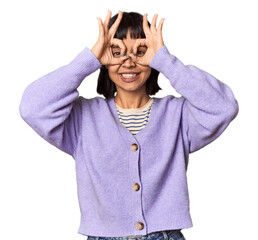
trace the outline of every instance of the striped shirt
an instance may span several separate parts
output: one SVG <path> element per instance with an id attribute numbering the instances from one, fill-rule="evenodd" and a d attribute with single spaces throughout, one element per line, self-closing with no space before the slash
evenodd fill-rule
<path id="1" fill-rule="evenodd" d="M 148 122 L 149 117 L 151 110 L 151 108 L 154 102 L 154 98 L 150 98 L 148 102 L 142 107 L 138 108 L 133 108 L 125 109 L 116 104 L 117 111 L 119 118 L 120 122 L 135 136 L 139 131 L 143 129 Z"/>

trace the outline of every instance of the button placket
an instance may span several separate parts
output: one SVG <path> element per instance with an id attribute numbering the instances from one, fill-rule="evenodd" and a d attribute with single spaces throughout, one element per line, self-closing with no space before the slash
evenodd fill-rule
<path id="1" fill-rule="evenodd" d="M 133 193 L 133 201 L 132 206 L 135 213 L 135 217 L 136 223 L 135 221 L 135 226 L 137 230 L 141 230 L 141 232 L 146 233 L 146 229 L 143 220 L 144 221 L 142 213 L 142 207 L 141 190 L 141 186 L 139 172 L 139 157 L 140 157 L 139 153 L 139 149 L 140 149 L 137 143 L 133 142 L 130 147 L 132 152 L 135 152 L 136 156 L 135 158 L 133 153 L 132 155 L 132 159 L 130 159 L 130 167 L 131 165 L 130 169 L 133 182 L 132 185 L 132 190 L 136 192 L 138 192 L 136 196 Z M 131 161 L 133 159 L 137 160 L 135 161 Z M 138 182 L 136 181 L 137 179 L 138 181 Z M 140 220 L 141 220 L 143 221 L 139 221 Z"/>

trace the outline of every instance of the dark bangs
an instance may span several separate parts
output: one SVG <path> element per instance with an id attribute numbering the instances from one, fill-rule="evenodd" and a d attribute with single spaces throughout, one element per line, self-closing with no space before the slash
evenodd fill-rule
<path id="1" fill-rule="evenodd" d="M 135 12 L 131 12 L 127 13 L 128 12 L 123 12 L 123 16 L 120 24 L 114 36 L 114 38 L 118 38 L 118 39 L 122 40 L 126 37 L 128 29 L 130 29 L 130 34 L 131 38 L 146 38 L 145 34 L 143 30 L 142 23 L 143 25 L 143 16 L 140 14 Z M 113 24 L 117 18 L 118 14 L 115 14 L 110 20 L 110 22 L 108 28 L 110 28 Z M 150 26 L 150 24 L 148 21 L 148 25 Z"/>

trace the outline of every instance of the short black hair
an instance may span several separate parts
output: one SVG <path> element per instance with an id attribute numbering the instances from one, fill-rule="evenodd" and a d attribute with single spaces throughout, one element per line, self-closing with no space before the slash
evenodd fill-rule
<path id="1" fill-rule="evenodd" d="M 113 38 L 117 38 L 123 40 L 127 35 L 127 31 L 130 30 L 131 38 L 146 38 L 142 25 L 143 23 L 143 15 L 136 12 L 123 12 L 123 16 L 119 26 Z M 108 73 L 108 69 L 102 64 L 98 78 L 97 93 L 103 95 L 107 99 L 113 98 L 116 91 L 117 91 L 115 83 L 111 80 Z M 152 68 L 151 73 L 146 83 L 146 90 L 148 95 L 154 95 L 160 90 L 162 90 L 158 84 L 158 78 L 159 72 Z M 110 28 L 118 17 L 118 14 L 115 14 L 110 20 L 108 28 Z M 149 21 L 148 23 L 149 27 L 150 25 Z"/>

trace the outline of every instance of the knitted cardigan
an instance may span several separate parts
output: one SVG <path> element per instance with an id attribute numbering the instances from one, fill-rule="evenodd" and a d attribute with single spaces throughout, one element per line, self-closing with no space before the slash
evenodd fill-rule
<path id="1" fill-rule="evenodd" d="M 219 137 L 238 113 L 238 103 L 229 87 L 210 74 L 192 65 L 185 65 L 175 56 L 169 53 L 168 48 L 164 46 L 157 51 L 152 60 L 150 66 L 163 74 L 181 97 L 170 95 L 160 98 L 155 98 L 147 125 L 135 136 L 120 123 L 115 105 L 114 98 L 106 99 L 101 97 L 87 98 L 80 96 L 77 89 L 86 77 L 100 68 L 101 64 L 88 47 L 84 48 L 70 63 L 55 70 L 36 80 L 27 86 L 22 96 L 19 108 L 21 117 L 44 139 L 54 146 L 72 156 L 75 161 L 78 195 L 81 214 L 81 220 L 78 233 L 90 236 L 117 237 L 148 234 L 152 232 L 173 229 L 180 229 L 192 227 L 192 222 L 189 209 L 189 198 L 186 172 L 189 158 L 189 154 L 199 150 Z"/>

